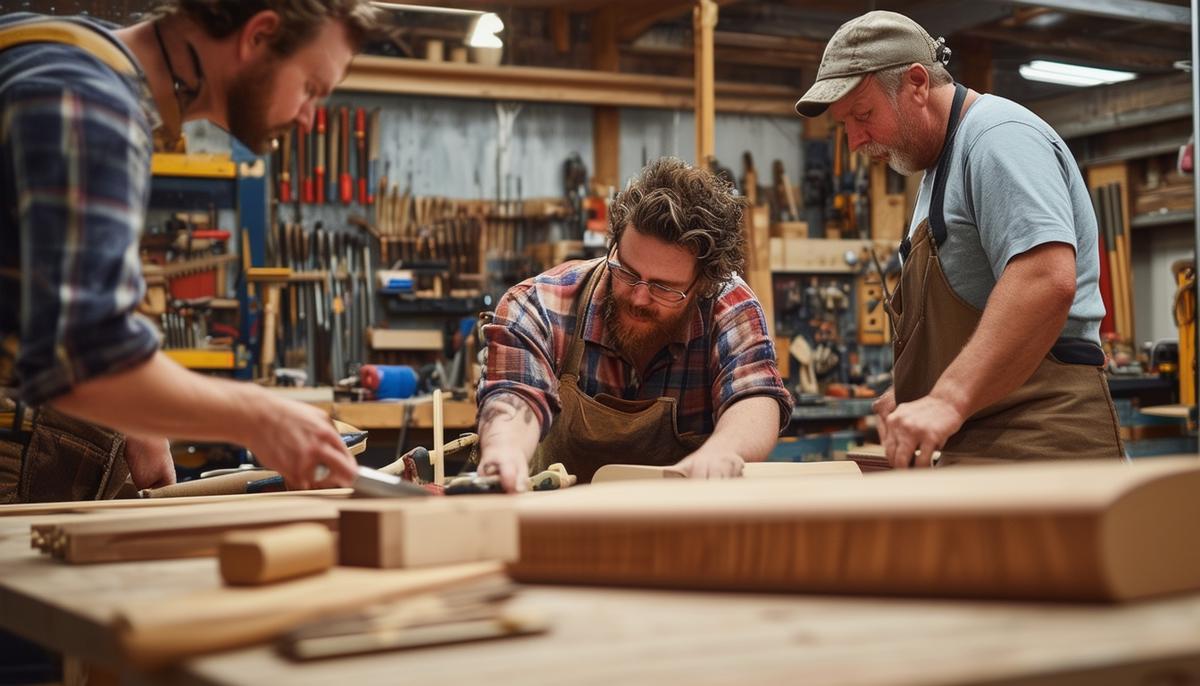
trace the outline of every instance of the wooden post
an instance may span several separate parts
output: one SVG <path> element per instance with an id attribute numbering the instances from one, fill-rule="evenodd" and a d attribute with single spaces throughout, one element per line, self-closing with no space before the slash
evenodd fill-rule
<path id="1" fill-rule="evenodd" d="M 982 93 L 989 93 L 993 91 L 993 70 L 992 45 L 989 41 L 974 39 L 961 46 L 961 51 L 956 47 L 954 56 L 962 60 L 959 71 L 959 77 L 962 83 L 975 90 Z"/>
<path id="2" fill-rule="evenodd" d="M 594 110 L 593 147 L 595 170 L 593 179 L 595 185 L 601 188 L 620 186 L 619 156 L 620 122 L 620 109 L 613 106 L 596 106 Z M 617 6 L 611 3 L 596 10 L 593 16 L 591 53 L 593 70 L 615 72 L 620 71 L 620 57 L 618 47 L 617 22 Z"/>
<path id="3" fill-rule="evenodd" d="M 444 428 L 443 409 L 443 395 L 441 389 L 434 389 L 433 394 L 433 442 L 434 448 L 432 456 L 434 471 L 434 482 L 439 485 L 445 485 L 445 471 L 443 449 L 443 432 Z"/>
<path id="4" fill-rule="evenodd" d="M 715 137 L 714 44 L 713 34 L 718 18 L 718 6 L 714 0 L 697 0 L 693 13 L 694 40 L 695 94 L 694 98 L 696 142 L 696 160 L 698 165 L 707 165 L 714 152 Z"/>

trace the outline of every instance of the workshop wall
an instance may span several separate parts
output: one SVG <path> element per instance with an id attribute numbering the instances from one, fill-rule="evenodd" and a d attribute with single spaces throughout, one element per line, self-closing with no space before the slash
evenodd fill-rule
<path id="1" fill-rule="evenodd" d="M 1195 253 L 1195 238 L 1190 225 L 1178 225 L 1132 230 L 1132 259 L 1134 294 L 1134 314 L 1137 345 L 1162 339 L 1178 339 L 1178 331 L 1173 318 L 1173 308 L 1176 286 L 1170 267 L 1176 260 L 1192 258 Z"/>
<path id="2" fill-rule="evenodd" d="M 365 94 L 333 96 L 328 106 L 381 107 L 382 137 L 381 156 L 391 182 L 404 186 L 411 173 L 414 194 L 489 199 L 496 197 L 498 125 L 497 103 L 490 101 Z M 541 103 L 520 103 L 513 125 L 507 168 L 500 175 L 515 178 L 520 178 L 524 198 L 562 196 L 562 162 L 573 152 L 578 152 L 593 174 L 592 107 Z M 718 159 L 740 177 L 742 152 L 751 150 L 761 176 L 775 158 L 783 159 L 790 178 L 798 179 L 803 168 L 800 138 L 803 128 L 800 118 L 718 114 L 716 120 L 716 150 Z M 644 160 L 672 154 L 689 161 L 694 158 L 693 112 L 626 108 L 621 112 L 620 170 L 622 182 L 639 172 Z M 186 126 L 190 149 L 194 152 L 230 152 L 229 135 L 204 121 Z M 305 217 L 336 222 L 342 215 L 342 207 L 310 208 Z"/>
<path id="3" fill-rule="evenodd" d="M 748 150 L 752 153 L 761 184 L 769 184 L 771 163 L 775 159 L 782 159 L 790 179 L 801 179 L 803 167 L 801 138 L 803 131 L 803 121 L 797 116 L 775 116 L 717 113 L 715 121 L 715 156 L 722 165 L 731 169 L 735 176 L 742 177 L 742 154 Z M 626 107 L 621 113 L 620 175 L 623 182 L 639 172 L 645 161 L 669 154 L 693 162 L 695 157 L 694 112 Z"/>

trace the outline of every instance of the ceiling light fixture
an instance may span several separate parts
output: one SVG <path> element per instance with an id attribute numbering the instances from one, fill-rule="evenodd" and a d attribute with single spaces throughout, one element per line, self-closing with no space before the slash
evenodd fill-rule
<path id="1" fill-rule="evenodd" d="M 1096 68 L 1044 60 L 1034 60 L 1018 68 L 1020 74 L 1024 79 L 1072 86 L 1085 87 L 1107 84 L 1135 79 L 1138 75 L 1133 72 Z"/>
<path id="2" fill-rule="evenodd" d="M 481 48 L 498 48 L 503 47 L 503 41 L 497 34 L 504 30 L 504 23 L 496 13 L 482 11 L 420 5 L 373 1 L 373 6 L 388 10 L 410 12 L 421 12 L 468 16 L 476 17 L 465 41 L 467 46 Z"/>

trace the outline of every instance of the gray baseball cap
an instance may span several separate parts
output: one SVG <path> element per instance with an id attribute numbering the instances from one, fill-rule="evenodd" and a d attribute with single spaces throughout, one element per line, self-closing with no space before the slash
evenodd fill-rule
<path id="1" fill-rule="evenodd" d="M 942 38 L 935 40 L 918 24 L 910 18 L 894 12 L 877 10 L 848 21 L 837 30 L 826 46 L 814 84 L 795 105 L 796 111 L 803 117 L 816 117 L 825 112 L 829 105 L 845 96 L 861 83 L 865 75 L 889 68 L 918 63 L 929 65 L 948 62 L 950 52 Z"/>

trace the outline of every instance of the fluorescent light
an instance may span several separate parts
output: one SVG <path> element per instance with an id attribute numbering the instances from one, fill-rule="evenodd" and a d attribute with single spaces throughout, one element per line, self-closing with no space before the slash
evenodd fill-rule
<path id="1" fill-rule="evenodd" d="M 477 18 L 467 42 L 467 46 L 481 48 L 498 48 L 503 47 L 503 42 L 496 34 L 504 30 L 504 23 L 496 13 L 484 13 Z"/>
<path id="2" fill-rule="evenodd" d="M 371 1 L 372 5 L 379 8 L 395 11 L 412 12 L 422 12 L 472 16 L 476 17 L 466 41 L 466 46 L 480 48 L 503 48 L 503 42 L 496 34 L 504 30 L 504 23 L 496 13 L 454 8 L 375 1 Z"/>
<path id="3" fill-rule="evenodd" d="M 1034 60 L 1018 69 L 1020 74 L 1024 79 L 1081 87 L 1100 85 L 1135 79 L 1138 75 L 1132 72 L 1095 68 L 1043 60 Z"/>

